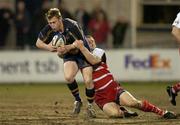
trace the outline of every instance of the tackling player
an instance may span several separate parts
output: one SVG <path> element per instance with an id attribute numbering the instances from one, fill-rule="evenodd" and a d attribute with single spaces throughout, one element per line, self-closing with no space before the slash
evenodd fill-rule
<path id="1" fill-rule="evenodd" d="M 176 115 L 172 112 L 167 111 L 161 109 L 156 106 L 145 100 L 145 101 L 138 100 L 134 97 L 127 91 L 124 89 L 115 81 L 113 76 L 108 69 L 108 67 L 106 61 L 106 57 L 104 49 L 96 48 L 95 40 L 90 36 L 88 36 L 88 41 L 89 45 L 92 50 L 91 53 L 87 48 L 86 49 L 82 43 L 82 41 L 78 40 L 73 43 L 77 48 L 79 48 L 86 58 L 93 66 L 93 80 L 95 88 L 96 93 L 95 94 L 95 101 L 96 103 L 103 111 L 106 114 L 110 117 L 122 117 L 124 116 L 124 112 L 120 109 L 120 106 L 127 106 L 131 107 L 147 112 L 152 112 L 163 117 L 164 118 L 168 119 L 172 119 L 176 118 Z"/>
<path id="2" fill-rule="evenodd" d="M 170 102 L 173 103 L 171 104 L 175 106 L 176 104 L 176 100 L 175 99 L 177 95 L 177 94 L 180 90 L 180 82 L 178 83 L 177 83 L 172 86 L 167 86 L 167 90 L 166 88 L 168 94 L 170 98 Z M 177 16 L 172 25 L 172 34 L 176 39 L 177 42 L 180 46 L 180 11 L 177 15 Z M 180 47 L 179 49 L 179 55 L 180 53 Z"/>
<path id="3" fill-rule="evenodd" d="M 75 106 L 73 112 L 73 114 L 79 114 L 80 110 L 82 106 L 82 102 L 79 93 L 79 91 L 77 83 L 75 79 L 75 77 L 79 69 L 80 69 L 85 83 L 86 89 L 86 94 L 88 102 L 88 106 L 87 110 L 88 116 L 93 117 L 95 117 L 95 112 L 92 105 L 94 98 L 94 93 L 95 93 L 94 89 L 94 85 L 92 81 L 92 66 L 90 65 L 82 54 L 82 53 L 76 50 L 72 43 L 77 39 L 82 40 L 84 45 L 88 50 L 90 48 L 89 47 L 86 40 L 84 35 L 83 32 L 79 26 L 76 21 L 66 18 L 63 19 L 59 10 L 59 9 L 55 8 L 51 8 L 46 14 L 46 18 L 48 23 L 40 32 L 36 43 L 36 46 L 41 49 L 47 50 L 52 52 L 56 52 L 57 50 L 51 43 L 53 36 L 58 32 L 62 33 L 65 37 L 67 45 L 69 50 L 66 54 L 64 53 L 63 52 L 64 70 L 64 75 L 65 79 L 68 83 L 67 85 L 75 99 Z M 63 49 L 63 48 L 64 47 L 60 48 Z"/>

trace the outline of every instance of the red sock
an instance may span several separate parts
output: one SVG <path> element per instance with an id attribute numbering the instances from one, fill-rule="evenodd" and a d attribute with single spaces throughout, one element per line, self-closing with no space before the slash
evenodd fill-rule
<path id="1" fill-rule="evenodd" d="M 175 93 L 179 92 L 180 90 L 180 83 L 178 83 L 172 86 L 172 87 Z"/>
<path id="2" fill-rule="evenodd" d="M 164 111 L 152 104 L 145 100 L 145 101 L 142 102 L 142 105 L 141 110 L 145 112 L 152 112 L 157 114 L 161 116 L 164 114 Z"/>

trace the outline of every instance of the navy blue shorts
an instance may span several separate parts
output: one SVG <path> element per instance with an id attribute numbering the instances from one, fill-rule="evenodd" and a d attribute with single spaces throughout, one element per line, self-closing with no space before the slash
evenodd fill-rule
<path id="1" fill-rule="evenodd" d="M 79 54 L 77 55 L 67 55 L 63 58 L 64 62 L 71 61 L 75 61 L 77 64 L 79 69 L 80 69 L 91 66 L 89 62 L 85 59 L 85 57 Z"/>

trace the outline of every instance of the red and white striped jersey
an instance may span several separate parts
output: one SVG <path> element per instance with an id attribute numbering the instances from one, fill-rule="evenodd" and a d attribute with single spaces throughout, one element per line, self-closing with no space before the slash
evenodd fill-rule
<path id="1" fill-rule="evenodd" d="M 97 91 L 101 90 L 105 88 L 109 85 L 114 81 L 113 75 L 110 72 L 106 63 L 106 58 L 103 58 L 107 55 L 105 55 L 105 51 L 101 49 L 97 48 L 95 48 L 92 53 L 94 53 L 92 54 L 100 58 L 101 58 L 101 62 L 98 64 L 93 66 L 94 70 L 93 71 L 93 81 L 95 89 L 95 91 Z"/>

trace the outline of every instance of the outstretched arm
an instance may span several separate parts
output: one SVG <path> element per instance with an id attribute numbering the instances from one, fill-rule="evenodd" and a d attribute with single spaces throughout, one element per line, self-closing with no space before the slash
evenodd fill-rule
<path id="1" fill-rule="evenodd" d="M 171 31 L 172 35 L 176 38 L 176 40 L 180 45 L 180 29 L 174 26 L 173 25 L 172 32 Z"/>
<path id="2" fill-rule="evenodd" d="M 172 35 L 176 38 L 176 40 L 179 45 L 179 55 L 180 53 L 180 28 L 173 26 L 172 31 L 171 30 Z"/>
<path id="3" fill-rule="evenodd" d="M 74 46 L 78 48 L 85 57 L 89 63 L 92 63 L 90 64 L 94 65 L 101 62 L 101 58 L 100 58 L 97 56 L 92 54 L 84 45 L 82 40 L 76 40 L 73 44 Z"/>
<path id="4" fill-rule="evenodd" d="M 75 49 L 76 47 L 72 44 L 68 44 L 70 45 L 64 45 L 57 48 L 58 55 L 61 56 L 65 54 L 71 50 Z"/>

